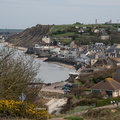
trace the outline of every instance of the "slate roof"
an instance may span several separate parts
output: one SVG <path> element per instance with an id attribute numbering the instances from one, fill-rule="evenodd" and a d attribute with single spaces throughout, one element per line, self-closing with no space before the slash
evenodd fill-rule
<path id="1" fill-rule="evenodd" d="M 103 58 L 105 59 L 98 59 L 94 65 L 92 66 L 101 65 L 106 65 L 117 66 L 117 63 L 119 63 L 115 60 L 108 57 L 107 59 Z"/>
<path id="2" fill-rule="evenodd" d="M 120 69 L 118 69 L 117 68 L 116 73 L 120 73 Z"/>
<path id="3" fill-rule="evenodd" d="M 118 45 L 113 45 L 109 48 L 108 49 L 107 51 L 106 49 L 106 54 L 109 53 L 115 53 L 115 51 L 116 49 L 117 57 L 120 56 L 119 51 L 120 53 L 120 48 L 118 47 L 116 46 Z"/>
<path id="4" fill-rule="evenodd" d="M 106 79 L 102 81 L 91 87 L 91 89 L 96 90 L 120 90 L 120 83 L 115 80 L 111 78 L 106 78 Z"/>

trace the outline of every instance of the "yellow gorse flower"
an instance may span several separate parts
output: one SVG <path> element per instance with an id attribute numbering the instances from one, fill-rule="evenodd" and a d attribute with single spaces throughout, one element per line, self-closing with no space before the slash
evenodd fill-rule
<path id="1" fill-rule="evenodd" d="M 14 117 L 18 116 L 31 118 L 35 118 L 47 120 L 47 117 L 48 119 L 50 115 L 49 115 L 47 110 L 34 110 L 34 108 L 38 108 L 38 107 L 32 104 L 20 101 L 8 100 L 0 100 L 0 114 L 7 114 L 12 116 L 16 116 Z"/>

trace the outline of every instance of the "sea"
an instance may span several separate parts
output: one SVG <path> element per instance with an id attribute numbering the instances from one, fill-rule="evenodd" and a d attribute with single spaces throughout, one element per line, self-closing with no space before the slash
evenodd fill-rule
<path id="1" fill-rule="evenodd" d="M 42 79 L 41 80 L 45 83 L 52 83 L 64 81 L 68 79 L 69 77 L 69 73 L 71 72 L 75 72 L 75 69 L 67 68 L 63 66 L 50 62 L 45 62 L 42 60 L 38 58 L 34 58 L 35 62 L 35 63 L 39 63 L 40 65 L 40 67 L 36 76 L 36 78 Z M 18 54 L 22 54 L 25 55 L 25 52 L 23 51 L 17 50 L 16 53 L 16 57 Z M 0 47 L 2 47 L 5 45 L 1 44 L 0 43 Z M 28 58 L 31 56 L 27 56 Z"/>

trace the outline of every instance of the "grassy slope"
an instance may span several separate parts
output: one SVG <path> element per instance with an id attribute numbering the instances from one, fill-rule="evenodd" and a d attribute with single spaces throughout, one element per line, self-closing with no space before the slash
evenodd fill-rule
<path id="1" fill-rule="evenodd" d="M 77 36 L 75 39 L 73 38 L 77 43 L 82 44 L 89 44 L 91 42 L 95 43 L 96 42 L 102 42 L 106 44 L 112 43 L 112 44 L 116 42 L 117 41 L 119 43 L 118 37 L 119 38 L 120 34 L 118 32 L 117 36 L 118 36 L 117 38 L 114 32 L 113 34 L 112 32 L 111 37 L 111 42 L 110 40 L 106 40 L 104 41 L 99 38 L 101 37 L 94 34 L 95 35 L 80 35 L 80 33 L 76 33 L 76 30 L 78 31 L 76 28 L 75 30 L 75 26 L 82 27 L 89 27 L 93 28 L 95 27 L 108 29 L 112 29 L 113 28 L 109 25 L 97 25 L 93 24 L 87 25 L 74 24 L 72 25 L 56 25 L 51 28 L 49 32 L 49 34 L 51 37 L 53 39 L 57 37 L 66 37 Z M 117 30 L 117 27 L 120 26 L 120 25 L 112 25 L 114 26 L 114 30 Z M 64 31 L 60 33 L 58 31 Z M 74 31 L 69 31 L 71 29 Z"/>
<path id="2" fill-rule="evenodd" d="M 78 108 L 78 109 L 73 110 L 66 113 L 67 114 L 63 114 L 59 115 L 61 114 L 55 116 L 51 116 L 55 119 L 56 118 L 65 118 L 67 120 L 119 120 L 120 116 L 120 106 L 116 107 L 118 106 L 111 107 L 109 106 L 105 108 L 101 108 L 101 106 L 99 109 L 99 107 L 95 109 L 94 108 L 92 109 L 91 107 L 81 106 L 79 107 Z M 88 110 L 87 112 L 83 112 L 87 110 Z"/>

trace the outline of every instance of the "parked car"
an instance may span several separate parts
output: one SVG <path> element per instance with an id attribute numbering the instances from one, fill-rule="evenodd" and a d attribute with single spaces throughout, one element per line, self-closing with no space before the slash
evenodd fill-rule
<path id="1" fill-rule="evenodd" d="M 65 91 L 66 93 L 70 92 L 70 89 L 64 89 L 64 93 Z"/>
<path id="2" fill-rule="evenodd" d="M 68 83 L 66 84 L 65 85 L 65 86 L 70 88 L 74 86 L 73 85 L 69 83 Z"/>
<path id="3" fill-rule="evenodd" d="M 44 85 L 49 86 L 51 85 L 51 83 L 47 83 Z"/>
<path id="4" fill-rule="evenodd" d="M 68 89 L 68 87 L 64 86 L 63 85 L 62 90 Z"/>

